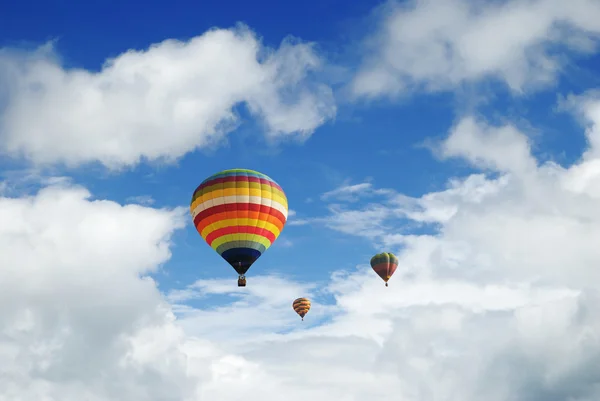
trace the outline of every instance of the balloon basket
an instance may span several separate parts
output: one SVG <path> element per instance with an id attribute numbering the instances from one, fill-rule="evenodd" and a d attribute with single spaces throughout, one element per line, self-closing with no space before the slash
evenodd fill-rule
<path id="1" fill-rule="evenodd" d="M 245 287 L 246 285 L 246 281 L 245 277 L 241 277 L 239 278 L 238 279 L 238 287 Z"/>

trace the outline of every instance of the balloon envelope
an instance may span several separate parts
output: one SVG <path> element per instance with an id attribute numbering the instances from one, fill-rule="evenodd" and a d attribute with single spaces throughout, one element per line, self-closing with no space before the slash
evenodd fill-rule
<path id="1" fill-rule="evenodd" d="M 371 266 L 376 273 L 386 282 L 386 287 L 388 281 L 395 272 L 398 265 L 398 258 L 394 254 L 390 253 L 381 253 L 372 257 L 370 262 Z"/>
<path id="2" fill-rule="evenodd" d="M 288 212 L 287 199 L 281 187 L 269 177 L 254 170 L 242 169 L 231 169 L 219 172 L 205 179 L 194 192 L 190 207 L 190 211 L 196 228 L 204 240 L 241 275 L 245 274 L 250 267 L 272 244 L 280 234 L 287 220 Z"/>
<path id="3" fill-rule="evenodd" d="M 307 314 L 311 307 L 311 303 L 309 299 L 305 298 L 299 298 L 295 300 L 294 299 L 293 306 L 292 304 L 294 310 L 302 319 L 303 321 L 304 316 Z"/>

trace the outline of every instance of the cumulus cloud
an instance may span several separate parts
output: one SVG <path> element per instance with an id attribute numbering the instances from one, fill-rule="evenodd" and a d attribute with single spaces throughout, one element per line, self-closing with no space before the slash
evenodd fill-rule
<path id="1" fill-rule="evenodd" d="M 443 283 L 423 280 L 417 283 L 397 283 L 383 291 L 381 283 L 369 280 L 364 272 L 338 278 L 341 285 L 333 285 L 328 288 L 336 297 L 337 305 L 331 323 L 262 338 L 258 341 L 250 342 L 258 335 L 250 336 L 236 347 L 239 356 L 230 362 L 230 381 L 239 380 L 249 399 L 275 399 L 274 395 L 284 390 L 292 400 L 310 396 L 318 400 L 334 398 L 364 400 L 478 400 L 483 397 L 497 401 L 546 399 L 551 396 L 591 401 L 599 395 L 597 386 L 600 374 L 595 366 L 600 360 L 600 343 L 597 333 L 600 321 L 595 304 L 599 298 L 564 289 L 536 289 L 525 286 L 481 286 L 464 283 Z M 214 394 L 232 400 L 240 396 L 240 389 L 217 382 L 216 374 L 208 386 Z M 220 321 L 231 330 L 221 329 L 226 338 L 243 337 L 238 319 L 223 311 L 229 317 Z M 195 327 L 202 330 L 204 321 L 195 321 Z M 263 308 L 262 317 L 273 316 Z M 249 311 L 242 304 L 240 313 Z"/>
<path id="2" fill-rule="evenodd" d="M 312 326 L 330 314 L 334 307 L 321 303 L 313 297 L 319 292 L 314 283 L 299 283 L 277 276 L 253 276 L 247 288 L 232 288 L 232 280 L 199 280 L 182 290 L 175 290 L 169 293 L 167 298 L 172 302 L 180 324 L 188 334 L 224 343 L 239 345 L 261 342 L 270 339 L 279 339 L 282 333 L 294 328 L 298 329 L 297 324 L 300 318 L 291 311 L 292 300 L 301 297 L 309 297 L 313 299 L 313 307 L 310 312 L 311 318 L 304 326 Z M 213 307 L 196 308 L 189 306 L 189 300 L 200 300 L 204 304 L 210 304 L 212 295 L 230 298 L 228 302 L 221 302 Z"/>
<path id="3" fill-rule="evenodd" d="M 495 401 L 551 399 L 596 400 L 600 394 L 600 317 L 597 310 L 598 295 L 589 284 L 597 282 L 598 257 L 591 249 L 598 241 L 598 212 L 584 195 L 561 186 L 567 170 L 554 165 L 543 165 L 530 172 L 527 185 L 521 185 L 519 168 L 492 180 L 481 174 L 454 180 L 448 189 L 414 199 L 387 190 L 389 200 L 378 208 L 421 225 L 432 221 L 441 228 L 434 234 L 398 234 L 388 226 L 375 227 L 380 231 L 360 234 L 381 242 L 397 251 L 402 264 L 387 289 L 365 264 L 350 272 L 336 271 L 327 284 L 299 283 L 284 277 L 254 276 L 250 287 L 238 288 L 228 280 L 202 280 L 162 296 L 148 274 L 170 259 L 170 235 L 184 224 L 185 210 L 166 210 L 93 199 L 88 191 L 65 180 L 51 180 L 37 193 L 24 197 L 0 197 L 0 252 L 2 256 L 0 332 L 0 353 L 5 361 L 0 376 L 1 400 L 137 400 L 276 400 L 282 393 L 291 400 L 315 399 L 473 401 L 485 398 Z M 502 160 L 497 154 L 477 154 L 481 141 L 496 139 L 484 135 L 496 128 L 476 127 L 483 138 L 454 147 L 457 155 L 476 155 L 475 160 Z M 290 301 L 299 295 L 313 298 L 313 308 L 303 323 L 291 310 Z M 332 228 L 358 234 L 336 224 L 343 222 L 342 212 L 328 222 Z M 350 202 L 355 208 L 352 217 L 361 217 L 360 203 Z M 376 220 L 368 212 L 363 222 Z"/>
<path id="4" fill-rule="evenodd" d="M 600 178 L 598 171 L 589 168 L 599 160 L 592 157 L 593 140 L 583 159 L 568 168 L 549 162 L 540 165 L 530 153 L 528 137 L 511 125 L 494 127 L 481 120 L 466 117 L 456 125 L 438 148 L 442 157 L 458 157 L 495 174 L 491 177 L 480 173 L 451 180 L 447 189 L 412 198 L 386 188 L 387 198 L 381 203 L 356 204 L 355 199 L 345 199 L 349 203 L 330 207 L 331 215 L 312 219 L 311 224 L 323 224 L 340 232 L 370 239 L 376 249 L 398 252 L 400 265 L 388 288 L 382 292 L 383 283 L 367 266 L 368 259 L 354 272 L 337 272 L 327 290 L 334 295 L 338 309 L 331 325 L 313 329 L 315 335 L 339 335 L 352 332 L 375 356 L 360 363 L 398 398 L 410 400 L 513 400 L 569 399 L 590 401 L 600 397 L 600 344 L 600 316 L 597 312 L 599 270 L 600 260 L 596 247 L 600 240 L 600 217 L 594 185 L 584 185 Z M 599 119 L 595 97 L 586 96 L 573 99 L 586 124 L 588 137 L 596 132 Z M 358 395 L 368 391 L 376 399 L 393 399 L 370 388 L 369 379 L 355 382 Z M 428 228 L 427 233 L 417 234 L 397 228 L 413 224 Z"/>
<path id="5" fill-rule="evenodd" d="M 390 247 L 406 246 L 412 251 L 402 253 L 408 259 L 404 265 L 424 270 L 414 262 L 422 263 L 424 254 L 430 259 L 425 265 L 434 270 L 436 275 L 465 277 L 482 280 L 520 279 L 584 287 L 600 278 L 597 267 L 600 263 L 596 245 L 600 239 L 600 219 L 595 192 L 583 190 L 582 180 L 597 180 L 599 176 L 593 173 L 587 165 L 596 164 L 598 160 L 585 160 L 568 168 L 563 167 L 551 162 L 538 166 L 530 152 L 526 135 L 510 126 L 493 127 L 467 117 L 457 124 L 440 147 L 445 157 L 462 157 L 477 167 L 482 167 L 501 174 L 493 179 L 480 173 L 451 181 L 447 190 L 426 194 L 419 198 L 411 198 L 401 194 L 389 195 L 383 204 L 370 204 L 361 210 L 343 205 L 332 207 L 332 215 L 318 220 L 341 232 L 371 237 L 376 243 Z M 400 220 L 427 227 L 433 234 L 421 236 L 400 232 L 395 228 L 405 225 Z"/>
<path id="6" fill-rule="evenodd" d="M 487 168 L 497 171 L 506 172 L 516 171 L 522 174 L 535 169 L 536 161 L 531 155 L 531 150 L 528 138 L 520 132 L 513 126 L 509 125 L 497 128 L 488 126 L 485 122 L 476 121 L 472 116 L 461 120 L 444 143 L 440 153 L 444 157 L 462 157 L 474 165 L 481 168 Z"/>
<path id="7" fill-rule="evenodd" d="M 429 91 L 447 90 L 488 78 L 496 79 L 506 84 L 515 93 L 552 84 L 569 61 L 560 55 L 568 52 L 584 55 L 596 52 L 600 30 L 600 5 L 595 0 L 575 0 L 567 2 L 559 0 L 518 0 L 496 1 L 440 0 L 412 0 L 408 2 L 389 2 L 378 11 L 379 29 L 366 43 L 368 54 L 352 84 L 354 95 L 367 97 L 392 96 L 414 89 L 423 89 Z M 558 47 L 563 53 L 555 52 Z"/>
<path id="8" fill-rule="evenodd" d="M 150 392 L 157 392 L 159 399 L 180 399 L 193 387 L 182 374 L 184 366 L 175 346 L 182 331 L 173 325 L 173 316 L 151 279 L 143 277 L 170 258 L 170 237 L 173 231 L 183 225 L 183 210 L 154 210 L 135 205 L 122 206 L 111 201 L 91 200 L 91 194 L 85 189 L 61 181 L 27 197 L 17 198 L 0 197 L 0 251 L 2 258 L 0 280 L 0 350 L 3 362 L 0 376 L 1 400 L 26 400 L 30 399 L 71 400 L 86 398 L 95 400 L 147 398 Z M 147 375 L 157 376 L 153 383 L 145 383 Z M 158 355 L 161 351 L 169 351 L 171 356 Z M 169 398 L 171 391 L 181 397 Z M 155 361 L 149 369 L 148 361 Z"/>
<path id="9" fill-rule="evenodd" d="M 278 49 L 265 48 L 250 30 L 242 26 L 234 29 L 215 29 L 186 41 L 166 40 L 143 50 L 130 50 L 106 62 L 99 72 L 64 67 L 49 44 L 32 53 L 6 49 L 0 50 L 0 85 L 3 106 L 0 117 L 0 148 L 5 154 L 24 157 L 37 164 L 62 163 L 73 167 L 88 162 L 99 162 L 111 168 L 135 165 L 142 159 L 171 161 L 199 148 L 217 145 L 241 122 L 234 107 L 244 103 L 253 115 L 262 121 L 269 139 L 288 137 L 304 140 L 336 112 L 331 89 L 314 78 L 314 72 L 324 64 L 312 45 L 295 40 L 285 40 Z"/>
<path id="10" fill-rule="evenodd" d="M 590 91 L 581 95 L 570 95 L 559 104 L 564 109 L 575 113 L 582 123 L 586 128 L 585 133 L 588 144 L 588 148 L 584 152 L 579 162 L 575 164 L 561 177 L 562 185 L 570 191 L 581 196 L 587 196 L 597 202 L 600 198 L 600 93 L 597 91 Z"/>
<path id="11" fill-rule="evenodd" d="M 594 193 L 572 189 L 568 184 L 580 167 L 594 160 L 583 160 L 567 169 L 550 162 L 539 165 L 528 150 L 528 137 L 511 126 L 497 127 L 472 119 L 466 119 L 455 126 L 440 147 L 447 157 L 462 157 L 478 166 L 501 174 L 494 179 L 482 174 L 451 180 L 447 189 L 413 199 L 387 189 L 388 202 L 363 208 L 352 198 L 343 210 L 333 210 L 332 216 L 312 220 L 347 234 L 364 236 L 398 253 L 401 266 L 387 289 L 365 264 L 353 272 L 336 272 L 325 290 L 336 299 L 330 323 L 311 327 L 304 332 L 274 336 L 245 349 L 246 357 L 271 385 L 303 396 L 363 399 L 392 400 L 517 400 L 566 399 L 591 401 L 600 397 L 600 317 L 597 306 L 598 258 L 595 246 L 600 238 L 600 222 Z M 384 225 L 392 218 L 433 226 L 434 234 L 398 234 L 396 224 Z M 294 385 L 299 379 L 303 383 L 302 390 Z"/>

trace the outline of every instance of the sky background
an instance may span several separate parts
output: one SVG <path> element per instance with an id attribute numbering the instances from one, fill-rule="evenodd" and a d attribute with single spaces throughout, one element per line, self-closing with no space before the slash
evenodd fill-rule
<path id="1" fill-rule="evenodd" d="M 0 401 L 142 401 L 257 400 L 432 401 L 594 401 L 600 399 L 600 268 L 600 3 L 594 0 L 341 2 L 330 0 L 289 3 L 272 1 L 203 3 L 191 2 L 81 2 L 65 1 L 0 2 Z M 194 189 L 208 176 L 226 168 L 251 168 L 267 174 L 284 188 L 291 213 L 281 236 L 247 273 L 248 287 L 237 288 L 235 271 L 204 242 L 191 223 L 188 206 Z M 394 252 L 401 262 L 387 289 L 369 266 L 370 257 L 382 251 Z M 313 306 L 303 323 L 290 306 L 296 297 L 310 297 Z"/>

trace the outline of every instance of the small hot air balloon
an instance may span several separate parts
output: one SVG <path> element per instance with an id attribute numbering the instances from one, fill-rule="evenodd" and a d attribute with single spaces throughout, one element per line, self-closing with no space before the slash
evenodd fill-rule
<path id="1" fill-rule="evenodd" d="M 371 266 L 376 273 L 385 281 L 385 286 L 388 287 L 388 281 L 394 273 L 398 265 L 398 258 L 394 254 L 390 253 L 381 253 L 372 257 L 370 262 Z"/>
<path id="2" fill-rule="evenodd" d="M 295 300 L 294 299 L 293 305 L 292 305 L 295 312 L 301 317 L 303 322 L 303 317 L 307 314 L 311 307 L 311 303 L 309 299 L 305 298 L 299 298 Z"/>
<path id="3" fill-rule="evenodd" d="M 288 212 L 287 198 L 280 186 L 269 177 L 256 171 L 245 169 L 232 169 L 219 172 L 205 179 L 193 193 L 190 210 L 196 229 L 207 243 L 239 273 L 238 286 L 246 286 L 245 274 L 252 265 L 272 244 L 280 234 L 287 220 Z"/>

